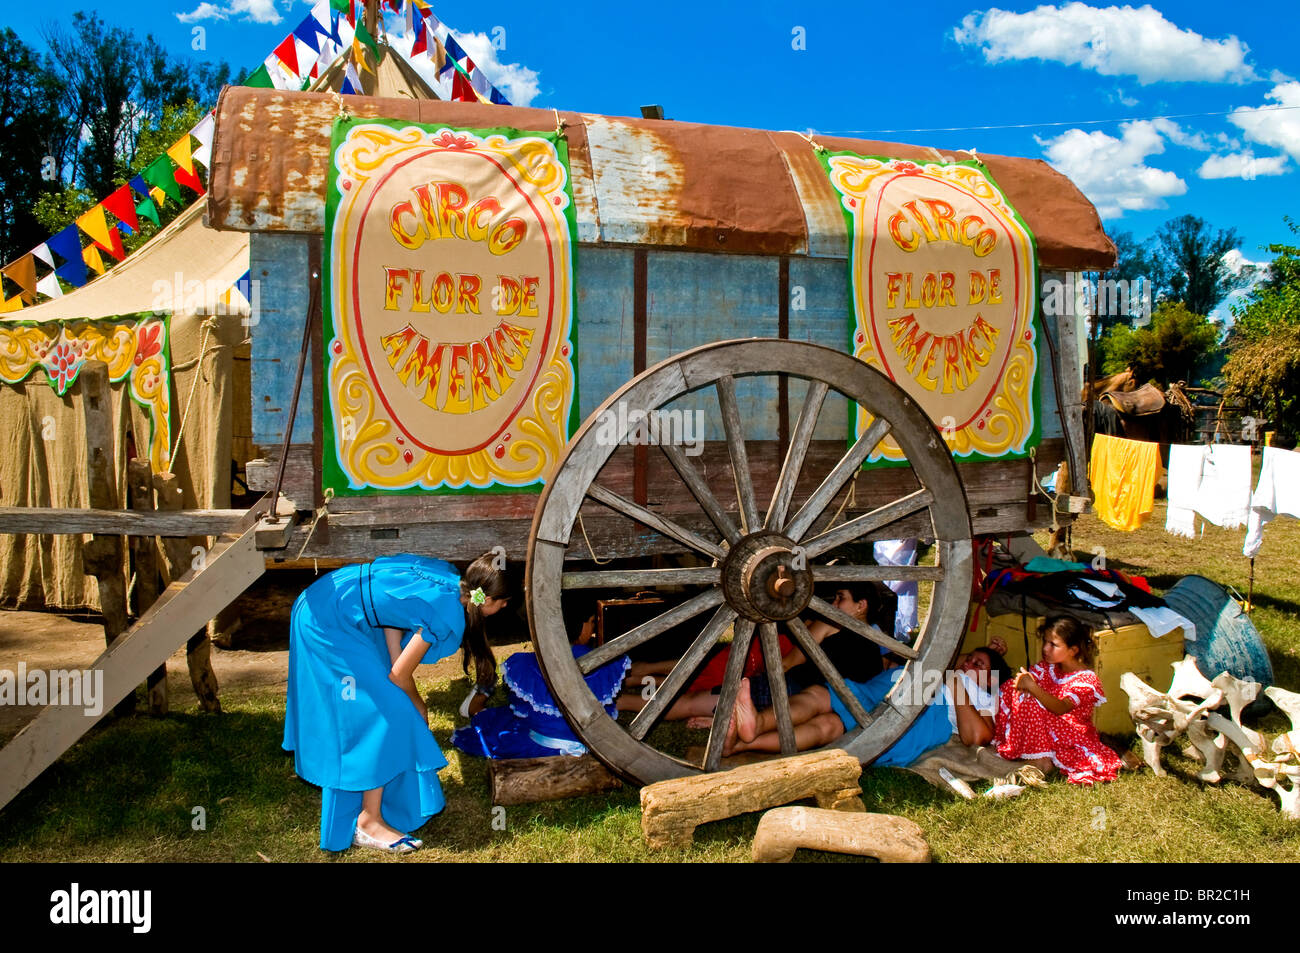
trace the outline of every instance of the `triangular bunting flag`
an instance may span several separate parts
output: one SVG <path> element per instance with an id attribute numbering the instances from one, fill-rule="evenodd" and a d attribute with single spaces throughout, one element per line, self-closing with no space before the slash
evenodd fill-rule
<path id="1" fill-rule="evenodd" d="M 468 79 L 463 72 L 457 69 L 452 79 L 452 100 L 463 102 L 479 102 L 478 97 Z"/>
<path id="2" fill-rule="evenodd" d="M 350 59 L 346 62 L 345 69 L 345 73 L 342 87 L 340 91 L 343 94 L 362 95 L 363 88 L 354 63 Z"/>
<path id="3" fill-rule="evenodd" d="M 331 15 L 331 30 L 329 34 L 330 41 L 341 47 L 343 43 L 340 32 L 340 22 L 341 18 L 338 14 Z"/>
<path id="4" fill-rule="evenodd" d="M 109 245 L 102 249 L 111 254 L 119 261 L 124 260 L 126 253 L 122 241 L 122 237 L 119 231 L 120 222 L 118 226 L 110 226 L 108 232 L 110 239 Z"/>
<path id="5" fill-rule="evenodd" d="M 186 134 L 167 150 L 167 154 L 177 166 L 193 175 L 193 164 L 191 156 L 192 145 L 188 133 Z"/>
<path id="6" fill-rule="evenodd" d="M 328 36 L 326 32 L 320 29 L 319 25 L 310 14 L 294 29 L 292 35 L 317 54 L 321 51 L 316 36 L 318 32 Z"/>
<path id="7" fill-rule="evenodd" d="M 83 259 L 90 268 L 95 271 L 97 275 L 101 275 L 105 272 L 106 268 L 99 253 L 98 248 L 93 244 L 84 247 L 82 253 Z"/>
<path id="8" fill-rule="evenodd" d="M 414 56 L 427 50 L 426 31 L 425 23 L 423 19 L 417 19 L 413 28 L 415 34 L 410 56 Z"/>
<path id="9" fill-rule="evenodd" d="M 359 40 L 354 39 L 351 53 L 353 61 L 357 63 L 362 70 L 375 73 L 374 69 L 369 66 L 365 47 L 362 46 Z"/>
<path id="10" fill-rule="evenodd" d="M 267 88 L 275 88 L 269 71 L 264 63 L 255 70 L 244 82 L 244 86 L 248 87 Z"/>
<path id="11" fill-rule="evenodd" d="M 350 16 L 352 11 L 352 4 L 351 0 L 330 0 L 330 6 L 332 9 Z"/>
<path id="12" fill-rule="evenodd" d="M 55 266 L 52 253 L 47 243 L 42 243 L 32 250 L 31 254 L 53 269 Z"/>
<path id="13" fill-rule="evenodd" d="M 273 53 L 296 77 L 299 73 L 294 35 L 290 34 L 274 49 Z"/>
<path id="14" fill-rule="evenodd" d="M 7 313 L 20 310 L 23 306 L 23 302 L 20 295 L 16 295 L 12 298 L 0 300 L 0 313 Z"/>
<path id="15" fill-rule="evenodd" d="M 429 57 L 436 67 L 436 75 L 441 78 L 442 74 L 451 68 L 451 62 L 442 43 L 435 34 L 430 33 L 433 43 L 429 50 Z"/>
<path id="16" fill-rule="evenodd" d="M 52 272 L 37 282 L 36 288 L 39 293 L 49 298 L 56 298 L 61 297 L 64 293 L 59 282 L 56 274 Z"/>
<path id="17" fill-rule="evenodd" d="M 108 250 L 112 247 L 113 239 L 110 235 L 110 230 L 105 217 L 103 206 L 97 204 L 75 220 L 76 224 L 84 232 L 101 248 Z"/>
<path id="18" fill-rule="evenodd" d="M 505 105 L 511 105 L 508 99 L 494 86 L 491 91 L 490 101 L 492 104 Z"/>
<path id="19" fill-rule="evenodd" d="M 178 203 L 182 201 L 181 193 L 174 176 L 172 161 L 167 155 L 163 155 L 153 162 L 142 174 L 143 179 L 155 189 L 160 190 Z M 161 198 L 151 191 L 151 196 L 161 204 Z"/>
<path id="20" fill-rule="evenodd" d="M 32 254 L 28 253 L 0 270 L 6 276 L 15 282 L 21 288 L 21 295 L 24 302 L 30 304 L 34 302 L 36 289 L 35 258 Z"/>
<path id="21" fill-rule="evenodd" d="M 466 57 L 466 53 L 456 42 L 452 36 L 448 35 L 444 44 L 448 55 L 454 60 L 458 62 Z"/>
<path id="22" fill-rule="evenodd" d="M 189 188 L 200 196 L 206 194 L 203 186 L 196 172 L 192 171 L 187 171 L 182 168 L 177 167 L 174 172 L 174 178 L 176 182 Z"/>
<path id="23" fill-rule="evenodd" d="M 401 13 L 401 6 L 402 0 L 387 0 L 387 4 L 394 13 Z"/>
<path id="24" fill-rule="evenodd" d="M 404 4 L 405 26 L 405 32 L 409 34 L 414 31 L 414 9 L 412 4 L 408 1 Z"/>
<path id="25" fill-rule="evenodd" d="M 84 285 L 87 279 L 78 230 L 75 225 L 70 224 L 60 232 L 48 239 L 46 245 L 55 253 L 64 259 L 64 264 L 56 267 L 55 274 L 77 287 Z"/>
<path id="26" fill-rule="evenodd" d="M 214 135 L 215 117 L 210 111 L 189 133 L 199 142 L 199 147 L 193 151 L 192 158 L 207 168 L 211 166 L 211 149 Z"/>
<path id="27" fill-rule="evenodd" d="M 136 206 L 137 215 L 147 218 L 153 222 L 156 227 L 161 227 L 160 216 L 157 206 L 152 198 L 147 193 Z"/>
<path id="28" fill-rule="evenodd" d="M 105 198 L 101 204 L 118 218 L 132 231 L 136 231 L 139 227 L 134 198 L 129 187 L 124 185 Z"/>
<path id="29" fill-rule="evenodd" d="M 482 99 L 486 100 L 491 92 L 492 85 L 483 72 L 479 69 L 475 69 L 470 74 L 471 83 L 475 91 Z"/>

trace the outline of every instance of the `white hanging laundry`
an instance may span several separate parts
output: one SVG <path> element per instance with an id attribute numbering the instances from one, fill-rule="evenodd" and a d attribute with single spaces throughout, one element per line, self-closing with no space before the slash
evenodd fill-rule
<path id="1" fill-rule="evenodd" d="M 1253 558 L 1259 550 L 1262 542 L 1262 527 L 1277 515 L 1282 514 L 1300 517 L 1300 453 L 1265 446 L 1259 480 L 1251 500 L 1247 534 L 1243 550 L 1243 555 Z"/>
<path id="2" fill-rule="evenodd" d="M 1195 538 L 1195 513 L 1198 489 L 1200 485 L 1203 467 L 1208 450 L 1204 445 L 1174 445 L 1170 447 L 1168 474 L 1166 531 L 1191 539 Z"/>
<path id="3" fill-rule="evenodd" d="M 1247 524 L 1251 505 L 1251 448 L 1247 445 L 1219 445 L 1208 446 L 1194 508 L 1208 521 L 1227 530 Z"/>

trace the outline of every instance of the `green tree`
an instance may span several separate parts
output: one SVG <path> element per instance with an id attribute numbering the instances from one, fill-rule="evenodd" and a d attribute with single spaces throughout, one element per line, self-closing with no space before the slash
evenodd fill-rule
<path id="1" fill-rule="evenodd" d="M 33 213 L 33 207 L 42 196 L 62 187 L 58 176 L 59 160 L 52 146 L 64 140 L 67 124 L 59 114 L 55 104 L 60 93 L 59 83 L 50 69 L 23 43 L 11 28 L 0 29 L 0 157 L 0 262 L 8 262 L 28 251 L 47 236 Z"/>
<path id="2" fill-rule="evenodd" d="M 1235 229 L 1220 230 L 1212 236 L 1209 224 L 1197 216 L 1185 215 L 1167 221 L 1155 234 L 1159 284 L 1157 288 L 1169 300 L 1181 302 L 1191 313 L 1208 316 L 1230 292 L 1245 285 L 1251 277 L 1247 274 L 1235 275 L 1224 262 L 1224 255 L 1240 245 L 1240 238 Z"/>
<path id="3" fill-rule="evenodd" d="M 1180 381 L 1195 382 L 1197 370 L 1213 352 L 1219 340 L 1220 330 L 1218 324 L 1176 302 L 1163 302 L 1154 309 L 1150 326 L 1134 329 L 1122 324 L 1112 328 L 1103 340 L 1100 350 L 1106 355 L 1102 373 L 1115 373 L 1130 366 L 1139 381 L 1154 380 L 1163 386 Z"/>
<path id="4" fill-rule="evenodd" d="M 1300 247 L 1275 243 L 1267 249 L 1276 255 L 1270 264 L 1265 279 L 1252 290 L 1244 304 L 1234 309 L 1234 324 L 1228 343 L 1231 349 L 1223 370 L 1225 397 L 1261 413 L 1289 444 L 1295 445 L 1300 436 Z M 1300 238 L 1300 226 L 1289 217 L 1284 220 L 1293 234 Z"/>

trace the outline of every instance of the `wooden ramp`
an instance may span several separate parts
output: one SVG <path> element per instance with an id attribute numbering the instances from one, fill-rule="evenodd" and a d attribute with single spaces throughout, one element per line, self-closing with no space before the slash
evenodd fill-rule
<path id="1" fill-rule="evenodd" d="M 142 617 L 98 658 L 90 671 L 103 671 L 103 685 L 98 714 L 89 715 L 81 705 L 49 705 L 0 751 L 0 810 L 134 690 L 192 636 L 265 572 L 264 556 L 255 546 L 256 519 L 250 512 L 233 532 L 220 536 L 216 545 L 184 576 L 170 585 Z"/>

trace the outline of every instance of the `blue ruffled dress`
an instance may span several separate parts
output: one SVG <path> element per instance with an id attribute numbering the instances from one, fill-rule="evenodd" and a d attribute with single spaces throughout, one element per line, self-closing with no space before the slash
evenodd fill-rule
<path id="1" fill-rule="evenodd" d="M 947 742 L 955 731 L 955 720 L 946 691 L 941 690 L 897 741 L 872 763 L 876 766 L 906 767 L 918 759 L 924 752 Z M 884 699 L 903 672 L 902 668 L 888 669 L 866 682 L 846 681 L 846 685 L 869 713 Z M 847 707 L 833 690 L 828 689 L 832 711 L 841 718 L 846 732 L 852 730 L 857 724 Z"/>
<path id="2" fill-rule="evenodd" d="M 470 723 L 454 732 L 452 742 L 458 749 L 475 756 L 494 758 L 525 758 L 583 754 L 587 750 L 570 728 L 548 690 L 534 652 L 518 652 L 509 657 L 503 665 L 503 678 L 509 694 L 509 705 L 484 709 L 472 717 Z M 626 655 L 607 663 L 585 677 L 586 684 L 611 717 L 617 717 L 615 701 L 631 663 Z M 581 657 L 590 649 L 575 644 L 572 649 L 575 658 Z"/>
<path id="3" fill-rule="evenodd" d="M 417 628 L 431 645 L 421 662 L 430 664 L 453 653 L 461 644 L 465 619 L 459 596 L 459 576 L 448 562 L 415 556 L 394 556 L 340 569 L 317 580 L 295 600 L 291 616 L 289 669 L 283 748 L 293 752 L 297 776 L 322 788 L 321 848 L 338 852 L 351 846 L 364 791 L 383 786 L 382 811 L 385 821 L 399 831 L 415 831 L 443 808 L 446 802 L 436 773 L 447 763 L 426 722 L 420 717 L 408 696 L 388 678 L 391 667 L 383 626 L 403 629 L 403 647 Z"/>

